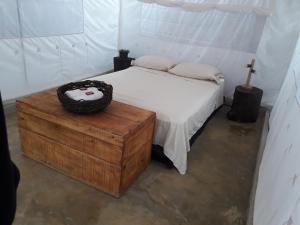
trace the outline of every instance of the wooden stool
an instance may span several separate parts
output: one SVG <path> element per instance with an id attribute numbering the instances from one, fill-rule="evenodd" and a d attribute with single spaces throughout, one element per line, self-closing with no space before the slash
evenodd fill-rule
<path id="1" fill-rule="evenodd" d="M 126 58 L 114 57 L 114 72 L 115 72 L 129 68 L 131 65 L 131 61 L 135 59 L 133 58 L 128 58 L 130 57 Z"/>
<path id="2" fill-rule="evenodd" d="M 235 90 L 233 103 L 230 111 L 228 112 L 227 117 L 230 120 L 247 123 L 250 122 L 256 122 L 259 113 L 260 105 L 263 93 L 264 92 L 260 89 L 255 87 L 249 88 L 247 88 L 243 86 L 237 86 Z"/>

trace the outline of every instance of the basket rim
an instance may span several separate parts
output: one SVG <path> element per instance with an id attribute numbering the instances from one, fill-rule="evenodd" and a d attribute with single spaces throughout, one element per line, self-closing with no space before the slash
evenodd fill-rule
<path id="1" fill-rule="evenodd" d="M 107 87 L 112 87 L 112 85 L 108 84 L 103 81 L 93 80 L 85 80 L 87 81 L 71 82 L 61 86 L 57 89 L 57 93 L 58 92 L 70 101 L 74 102 L 75 103 L 93 102 L 96 102 L 102 99 L 104 96 L 102 98 L 94 100 L 82 100 L 84 99 L 79 100 L 75 100 L 66 95 L 66 92 L 70 90 L 75 90 L 79 88 L 80 88 L 80 86 L 79 84 L 85 85 L 89 85 L 90 84 L 95 83 L 99 85 L 104 85 Z M 69 88 L 67 89 L 68 86 L 72 86 L 70 85 L 78 85 L 78 88 L 70 89 Z M 95 87 L 105 95 L 106 94 L 95 85 L 92 85 L 88 87 Z"/>
<path id="2" fill-rule="evenodd" d="M 83 81 L 75 82 L 68 83 L 59 87 L 57 90 L 58 99 L 66 110 L 76 113 L 81 114 L 85 114 L 92 113 L 103 110 L 104 109 L 111 103 L 112 99 L 113 89 L 112 85 L 108 84 L 103 81 L 93 80 L 87 80 Z M 98 99 L 92 100 L 75 100 L 69 97 L 66 93 L 69 90 L 73 90 L 78 89 L 81 87 L 95 87 L 100 91 L 103 93 L 103 97 Z"/>

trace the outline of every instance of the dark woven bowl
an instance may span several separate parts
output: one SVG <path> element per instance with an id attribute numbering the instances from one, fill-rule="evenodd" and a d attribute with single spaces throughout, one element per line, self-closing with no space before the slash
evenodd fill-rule
<path id="1" fill-rule="evenodd" d="M 78 114 L 90 114 L 98 112 L 103 110 L 111 103 L 112 99 L 113 87 L 110 85 L 102 81 L 96 81 L 86 80 L 88 81 L 84 81 L 72 83 L 67 84 L 62 86 L 57 89 L 57 93 L 58 97 L 64 108 L 70 112 Z M 77 101 L 70 98 L 65 94 L 66 91 L 78 89 L 83 87 L 87 88 L 91 87 L 95 87 L 100 91 L 103 93 L 103 97 L 100 99 L 91 101 L 87 101 L 83 100 Z"/>

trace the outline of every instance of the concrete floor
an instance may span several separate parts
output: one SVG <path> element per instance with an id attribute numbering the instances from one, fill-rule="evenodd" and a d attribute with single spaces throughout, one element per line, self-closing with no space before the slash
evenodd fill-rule
<path id="1" fill-rule="evenodd" d="M 167 169 L 158 162 L 153 162 L 122 198 L 116 199 L 77 181 L 60 174 L 42 165 L 22 156 L 20 149 L 16 122 L 15 113 L 7 113 L 9 140 L 12 157 L 21 172 L 21 182 L 18 191 L 18 208 L 14 225 L 240 225 L 245 224 L 250 192 L 263 119 L 263 113 L 256 124 L 240 124 L 229 121 L 225 118 L 228 107 L 223 107 L 209 122 L 203 132 L 192 146 L 192 150 L 188 155 L 188 174 L 182 177 L 175 169 L 171 170 Z"/>

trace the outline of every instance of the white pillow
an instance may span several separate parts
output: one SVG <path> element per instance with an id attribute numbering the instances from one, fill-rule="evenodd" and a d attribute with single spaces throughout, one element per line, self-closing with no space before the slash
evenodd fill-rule
<path id="1" fill-rule="evenodd" d="M 211 65 L 205 64 L 184 63 L 180 63 L 173 68 L 168 71 L 168 72 L 176 75 L 195 79 L 204 80 L 210 80 L 214 81 L 219 84 L 220 83 L 220 79 L 223 78 L 222 73 L 215 67 Z"/>
<path id="2" fill-rule="evenodd" d="M 167 71 L 175 65 L 176 63 L 170 59 L 165 57 L 160 56 L 148 55 L 147 56 L 143 56 L 137 59 L 132 62 L 132 65 L 146 68 L 151 69 L 163 71 Z"/>

